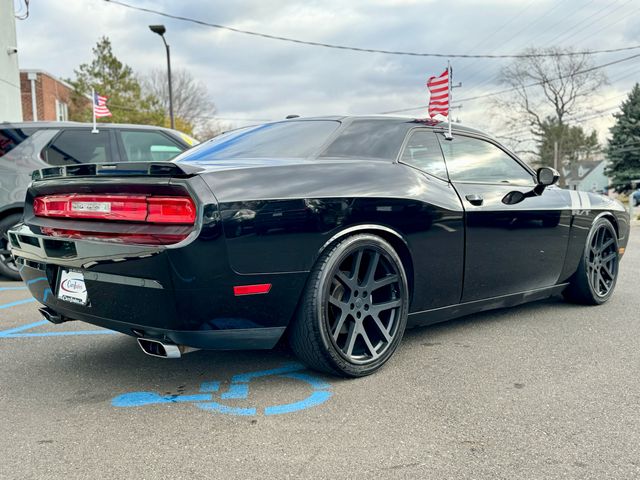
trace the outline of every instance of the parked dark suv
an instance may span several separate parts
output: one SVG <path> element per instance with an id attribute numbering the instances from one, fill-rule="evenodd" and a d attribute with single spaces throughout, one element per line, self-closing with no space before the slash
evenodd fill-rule
<path id="1" fill-rule="evenodd" d="M 0 275 L 19 280 L 18 272 L 9 252 L 7 234 L 9 228 L 21 220 L 25 195 L 33 170 L 49 166 L 61 166 L 82 163 L 96 163 L 134 161 L 166 161 L 198 142 L 179 131 L 159 127 L 119 124 L 99 124 L 97 133 L 92 133 L 92 124 L 68 122 L 38 122 L 8 123 L 0 123 Z"/>

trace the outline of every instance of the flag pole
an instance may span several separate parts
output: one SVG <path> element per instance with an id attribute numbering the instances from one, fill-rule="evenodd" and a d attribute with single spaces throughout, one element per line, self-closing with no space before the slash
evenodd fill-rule
<path id="1" fill-rule="evenodd" d="M 452 138 L 451 115 L 452 105 L 451 106 L 452 92 L 452 71 L 451 67 L 450 60 L 448 60 L 448 113 L 447 117 L 448 123 L 448 135 L 449 139 L 453 139 Z"/>
<path id="2" fill-rule="evenodd" d="M 93 128 L 91 132 L 96 134 L 99 133 L 97 128 L 97 124 L 95 110 L 95 91 L 93 87 L 92 90 L 91 101 L 92 105 L 93 123 Z"/>

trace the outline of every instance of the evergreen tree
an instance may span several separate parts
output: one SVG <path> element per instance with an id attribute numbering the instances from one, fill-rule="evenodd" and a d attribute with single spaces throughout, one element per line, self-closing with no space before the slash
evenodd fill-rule
<path id="1" fill-rule="evenodd" d="M 538 129 L 534 130 L 534 135 L 538 136 L 538 153 L 541 165 L 554 166 L 555 142 L 558 146 L 558 169 L 561 170 L 562 165 L 571 164 L 578 161 L 585 160 L 589 160 L 599 148 L 596 131 L 593 131 L 587 135 L 581 126 L 570 126 L 566 124 L 560 123 L 554 118 L 548 118 L 540 124 Z"/>
<path id="2" fill-rule="evenodd" d="M 610 129 L 611 135 L 606 151 L 609 163 L 606 173 L 612 180 L 617 191 L 624 191 L 632 188 L 632 181 L 640 179 L 640 85 L 636 83 L 628 97 L 621 105 L 621 112 L 614 114 L 616 121 L 615 125 Z"/>
<path id="3" fill-rule="evenodd" d="M 130 66 L 123 64 L 113 53 L 110 40 L 106 37 L 102 37 L 93 49 L 94 59 L 89 63 L 82 64 L 74 71 L 76 79 L 68 81 L 74 88 L 71 99 L 70 120 L 88 122 L 92 121 L 91 103 L 87 103 L 87 95 L 91 95 L 92 88 L 101 95 L 108 97 L 107 105 L 112 114 L 107 121 L 118 123 L 127 123 L 157 125 L 164 125 L 165 112 L 159 99 L 151 94 L 143 94 L 140 83 L 134 74 Z"/>

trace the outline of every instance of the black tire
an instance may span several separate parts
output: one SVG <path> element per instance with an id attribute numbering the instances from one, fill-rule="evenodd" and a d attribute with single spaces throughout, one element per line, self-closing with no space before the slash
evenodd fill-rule
<path id="1" fill-rule="evenodd" d="M 571 278 L 570 284 L 563 293 L 564 298 L 572 302 L 587 305 L 599 305 L 604 303 L 611 297 L 617 281 L 619 266 L 618 239 L 615 229 L 610 221 L 606 218 L 599 218 L 592 226 L 588 235 L 583 254 L 576 272 Z"/>
<path id="2" fill-rule="evenodd" d="M 374 373 L 392 356 L 401 340 L 406 326 L 409 300 L 407 277 L 401 260 L 390 244 L 380 237 L 370 234 L 358 234 L 341 240 L 329 247 L 318 260 L 311 273 L 296 316 L 289 332 L 289 341 L 294 352 L 305 364 L 314 369 L 345 377 L 360 377 Z"/>
<path id="3" fill-rule="evenodd" d="M 8 230 L 21 221 L 22 214 L 12 214 L 0 220 L 0 276 L 3 276 L 11 280 L 21 280 L 17 266 L 10 253 L 9 248 Z"/>

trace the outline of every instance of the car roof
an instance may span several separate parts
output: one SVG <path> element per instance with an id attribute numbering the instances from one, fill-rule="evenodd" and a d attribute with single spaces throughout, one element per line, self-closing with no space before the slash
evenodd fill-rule
<path id="1" fill-rule="evenodd" d="M 304 117 L 298 117 L 289 119 L 285 119 L 277 122 L 290 122 L 310 120 L 332 120 L 345 122 L 355 120 L 375 120 L 386 121 L 390 123 L 414 123 L 418 126 L 422 126 L 441 130 L 448 129 L 448 123 L 427 118 L 420 118 L 408 116 L 374 115 L 343 115 L 341 116 L 326 116 Z M 458 123 L 452 122 L 452 132 L 469 133 L 485 136 L 490 136 L 487 132 Z"/>
<path id="2" fill-rule="evenodd" d="M 94 123 L 86 122 L 77 122 L 41 121 L 37 121 L 35 122 L 0 122 L 0 127 L 17 128 L 36 128 L 40 129 L 51 128 L 92 128 Z M 101 128 L 126 129 L 153 130 L 160 130 L 180 134 L 181 132 L 167 128 L 158 126 L 134 124 L 110 123 L 105 123 L 99 122 L 96 127 Z"/>

